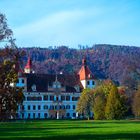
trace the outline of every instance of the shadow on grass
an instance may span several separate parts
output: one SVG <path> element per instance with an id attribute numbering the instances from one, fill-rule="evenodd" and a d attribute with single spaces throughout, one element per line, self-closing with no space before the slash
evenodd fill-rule
<path id="1" fill-rule="evenodd" d="M 13 135 L 15 131 L 16 132 L 18 133 L 22 132 L 26 132 L 24 133 L 28 132 L 32 132 L 30 133 L 35 132 L 40 132 L 46 130 L 46 133 L 51 131 L 53 130 L 54 132 L 58 130 L 63 130 L 61 131 L 66 130 L 67 130 L 67 131 L 76 129 L 81 130 L 81 129 L 88 130 L 86 129 L 90 130 L 88 129 L 104 128 L 102 129 L 108 128 L 112 128 L 112 126 L 102 126 L 104 127 L 100 126 L 94 126 L 90 127 L 88 126 L 82 127 L 80 126 L 76 127 L 70 126 L 63 128 L 56 127 L 52 127 L 46 128 L 48 127 L 43 127 L 39 126 L 41 127 L 37 127 L 23 128 L 16 128 L 18 127 L 14 128 L 8 128 L 8 131 L 7 128 L 0 128 L 0 136 L 5 136 L 7 134 Z"/>
<path id="2" fill-rule="evenodd" d="M 21 140 L 32 140 L 30 139 L 37 140 L 41 140 L 45 139 L 50 140 L 86 140 L 101 139 L 127 139 L 131 140 L 130 139 L 132 140 L 137 139 L 139 140 L 140 138 L 140 134 L 134 133 L 128 133 L 130 134 L 126 133 L 121 133 L 119 134 L 100 134 L 102 135 L 92 134 L 82 135 L 82 134 L 80 135 L 60 136 L 42 137 L 16 137 L 6 138 L 5 139 L 16 140 L 20 139 Z M 1 138 L 3 139 L 5 138 L 3 138 Z"/>

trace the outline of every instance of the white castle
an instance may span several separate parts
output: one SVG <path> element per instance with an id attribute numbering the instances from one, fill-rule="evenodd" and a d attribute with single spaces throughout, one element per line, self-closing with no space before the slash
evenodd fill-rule
<path id="1" fill-rule="evenodd" d="M 30 58 L 28 58 L 28 61 L 24 69 L 24 72 L 20 71 L 19 70 L 18 77 L 18 81 L 16 85 L 18 87 L 23 87 L 24 99 L 23 104 L 18 106 L 17 118 L 20 119 L 45 119 L 50 118 L 54 119 L 73 118 L 77 118 L 78 114 L 76 110 L 77 103 L 83 89 L 88 88 L 93 88 L 96 86 L 96 82 L 97 82 L 95 78 L 88 67 L 86 63 L 86 59 L 82 59 L 82 66 L 78 74 L 69 75 L 59 74 L 55 75 L 49 74 L 41 74 L 33 73 L 32 64 L 32 62 Z"/>

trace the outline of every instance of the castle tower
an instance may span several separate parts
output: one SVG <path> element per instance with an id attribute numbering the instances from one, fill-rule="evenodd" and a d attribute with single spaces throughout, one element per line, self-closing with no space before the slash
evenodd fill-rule
<path id="1" fill-rule="evenodd" d="M 82 84 L 84 89 L 89 88 L 91 89 L 95 87 L 95 79 L 92 73 L 87 65 L 86 59 L 84 59 L 86 58 L 82 59 L 82 66 L 78 74 L 79 74 L 79 76 L 81 83 Z"/>
<path id="2" fill-rule="evenodd" d="M 32 62 L 30 57 L 29 57 L 26 65 L 24 69 L 24 72 L 27 73 L 32 73 Z"/>

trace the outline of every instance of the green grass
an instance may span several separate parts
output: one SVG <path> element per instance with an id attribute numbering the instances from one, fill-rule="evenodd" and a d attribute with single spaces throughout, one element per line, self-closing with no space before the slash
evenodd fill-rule
<path id="1" fill-rule="evenodd" d="M 0 122 L 0 139 L 10 139 L 25 140 L 29 139 L 40 140 L 44 139 L 51 140 L 84 140 L 103 139 L 140 139 L 140 121 L 130 121 L 126 120 L 116 121 L 97 121 L 91 120 L 93 121 L 83 120 L 49 120 L 43 121 L 26 121 L 6 122 Z"/>

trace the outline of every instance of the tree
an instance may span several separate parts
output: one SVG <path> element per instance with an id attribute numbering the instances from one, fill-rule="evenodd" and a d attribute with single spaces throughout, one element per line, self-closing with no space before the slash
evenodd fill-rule
<path id="1" fill-rule="evenodd" d="M 112 81 L 110 80 L 105 80 L 101 82 L 95 89 L 95 93 L 94 104 L 93 109 L 94 115 L 94 119 L 98 119 L 100 120 L 105 119 L 105 111 L 106 103 L 106 99 L 109 94 L 110 91 L 112 87 L 112 85 L 114 85 Z"/>
<path id="2" fill-rule="evenodd" d="M 0 13 L 0 42 L 6 42 L 5 47 L 6 48 L 1 49 L 0 52 L 0 120 L 8 119 L 12 117 L 13 118 L 15 117 L 18 103 L 20 103 L 22 100 L 23 95 L 22 93 L 22 89 L 17 89 L 16 86 L 17 79 L 18 65 L 17 65 L 21 54 L 18 50 L 14 42 L 14 39 L 12 39 L 12 30 L 8 28 L 7 23 L 7 21 L 6 16 Z"/>
<path id="3" fill-rule="evenodd" d="M 84 118 L 88 118 L 88 120 L 92 111 L 93 105 L 94 95 L 92 90 L 88 89 L 84 89 L 82 93 L 81 94 L 80 98 L 77 105 L 77 109 L 76 109 L 79 114 L 83 115 Z"/>
<path id="4" fill-rule="evenodd" d="M 134 112 L 135 117 L 140 117 L 140 85 L 139 87 L 135 94 L 134 95 L 132 106 L 133 114 Z"/>
<path id="5" fill-rule="evenodd" d="M 127 110 L 126 106 L 125 105 L 125 100 L 123 100 L 118 92 L 118 88 L 114 85 L 113 85 L 107 98 L 107 101 L 105 109 L 105 113 L 106 119 L 112 120 L 113 119 L 119 119 L 123 118 Z"/>
<path id="6" fill-rule="evenodd" d="M 94 115 L 94 119 L 97 120 L 101 120 L 105 119 L 105 110 L 106 102 L 106 98 L 104 93 L 99 93 L 95 96 L 93 109 Z"/>
<path id="7" fill-rule="evenodd" d="M 4 16 L 1 12 L 0 15 L 0 41 L 5 39 L 9 39 L 13 33 L 11 29 L 9 29 L 7 23 L 7 19 L 5 18 L 5 14 Z"/>

